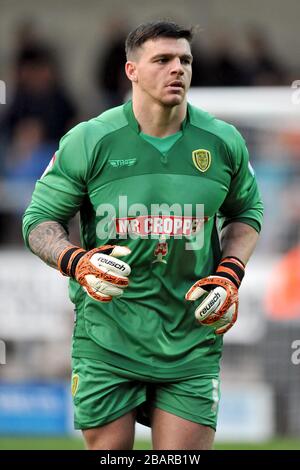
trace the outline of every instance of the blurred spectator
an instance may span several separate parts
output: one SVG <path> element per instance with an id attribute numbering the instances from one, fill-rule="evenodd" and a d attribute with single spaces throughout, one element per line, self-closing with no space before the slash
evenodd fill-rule
<path id="1" fill-rule="evenodd" d="M 4 180 L 2 184 L 2 191 L 1 208 L 4 213 L 0 215 L 0 222 L 2 219 L 5 229 L 0 237 L 0 241 L 9 242 L 21 242 L 21 215 L 27 204 L 30 200 L 35 181 L 41 177 L 56 149 L 56 143 L 53 141 L 48 141 L 44 139 L 44 128 L 40 120 L 33 118 L 25 118 L 19 121 L 14 130 L 14 136 L 11 144 L 7 147 L 4 174 Z"/>
<path id="2" fill-rule="evenodd" d="M 0 242 L 19 242 L 21 238 L 20 233 L 20 215 L 29 200 L 35 181 L 41 176 L 58 145 L 59 139 L 76 123 L 76 110 L 61 83 L 55 57 L 49 47 L 40 41 L 31 24 L 24 24 L 18 31 L 13 72 L 15 84 L 13 99 L 8 103 L 1 121 L 0 163 L 1 183 L 1 199 L 0 220 L 5 228 L 0 235 Z"/>
<path id="3" fill-rule="evenodd" d="M 211 56 L 208 52 L 203 46 L 201 47 L 197 44 L 193 44 L 193 72 L 191 86 L 197 87 L 200 86 L 212 86 L 214 81 L 213 61 Z"/>
<path id="4" fill-rule="evenodd" d="M 286 84 L 288 84 L 286 71 L 281 63 L 275 58 L 274 54 L 271 50 L 266 37 L 264 33 L 255 28 L 251 28 L 246 35 L 250 55 L 248 63 L 248 71 L 250 83 L 249 84 L 253 86 L 276 86 Z"/>
<path id="5" fill-rule="evenodd" d="M 290 83 L 287 73 L 284 67 L 275 57 L 269 46 L 268 42 L 264 34 L 260 32 L 257 28 L 253 28 L 246 33 L 248 54 L 240 56 L 237 50 L 236 40 L 226 31 L 220 31 L 214 36 L 211 50 L 197 44 L 193 44 L 193 52 L 194 58 L 192 86 L 275 86 Z"/>
<path id="6" fill-rule="evenodd" d="M 3 129 L 7 136 L 9 141 L 13 140 L 15 130 L 20 122 L 25 119 L 32 118 L 39 120 L 43 130 L 44 139 L 47 141 L 58 141 L 61 137 L 73 124 L 75 117 L 75 107 L 59 82 L 59 77 L 54 59 L 51 52 L 46 46 L 34 44 L 30 45 L 19 51 L 16 63 L 16 88 L 14 97 L 5 116 L 2 125 Z"/>
<path id="7" fill-rule="evenodd" d="M 220 86 L 243 86 L 247 85 L 247 72 L 243 61 L 237 55 L 233 39 L 229 36 L 227 32 L 219 32 L 215 39 L 213 58 L 214 63 L 212 71 L 212 80 L 211 85 Z"/>
<path id="8" fill-rule="evenodd" d="M 21 57 L 24 50 L 27 50 L 41 43 L 40 33 L 37 30 L 37 25 L 32 18 L 27 18 L 17 24 L 14 33 L 14 53 L 15 71 L 18 72 L 18 66 L 21 61 Z"/>
<path id="9" fill-rule="evenodd" d="M 108 32 L 107 41 L 104 50 L 104 55 L 100 54 L 96 60 L 96 83 L 103 96 L 103 105 L 105 109 L 120 105 L 124 102 L 124 98 L 129 90 L 130 88 L 130 83 L 125 74 L 124 68 L 126 60 L 125 47 L 125 40 L 127 36 L 127 29 L 122 21 L 113 19 L 108 23 Z"/>
<path id="10" fill-rule="evenodd" d="M 35 180 L 40 178 L 56 148 L 56 143 L 44 140 L 44 129 L 40 120 L 32 118 L 29 118 L 19 121 L 14 132 L 14 138 L 7 151 L 6 158 L 6 163 L 4 176 L 9 180 L 19 180 Z"/>

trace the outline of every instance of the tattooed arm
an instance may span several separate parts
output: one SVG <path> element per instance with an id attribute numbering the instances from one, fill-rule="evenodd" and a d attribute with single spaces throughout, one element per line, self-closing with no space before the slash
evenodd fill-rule
<path id="1" fill-rule="evenodd" d="M 54 221 L 47 221 L 39 224 L 29 233 L 29 245 L 32 251 L 40 258 L 50 266 L 58 269 L 57 263 L 59 256 L 63 250 L 69 246 L 72 247 L 72 243 L 68 239 L 68 235 L 62 225 Z"/>

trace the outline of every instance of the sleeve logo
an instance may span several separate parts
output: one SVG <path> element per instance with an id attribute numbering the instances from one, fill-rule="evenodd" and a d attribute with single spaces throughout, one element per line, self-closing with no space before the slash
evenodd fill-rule
<path id="1" fill-rule="evenodd" d="M 74 397 L 77 391 L 79 382 L 79 376 L 78 374 L 74 374 L 72 378 L 71 392 L 73 397 Z"/>
<path id="2" fill-rule="evenodd" d="M 53 166 L 56 159 L 56 154 L 54 154 L 50 161 L 45 170 L 41 176 L 40 180 L 41 179 L 50 171 Z"/>
<path id="3" fill-rule="evenodd" d="M 255 176 L 255 172 L 250 162 L 248 162 L 248 167 L 249 171 L 253 177 Z"/>

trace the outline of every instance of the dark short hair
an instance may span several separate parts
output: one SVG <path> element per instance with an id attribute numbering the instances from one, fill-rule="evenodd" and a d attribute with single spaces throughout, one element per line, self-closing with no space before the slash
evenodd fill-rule
<path id="1" fill-rule="evenodd" d="M 146 41 L 150 40 L 154 40 L 161 37 L 172 38 L 178 39 L 183 38 L 187 40 L 191 44 L 193 37 L 193 29 L 183 28 L 174 22 L 169 21 L 159 20 L 159 21 L 144 23 L 141 24 L 135 29 L 128 34 L 125 44 L 125 48 L 127 59 L 129 54 L 135 50 L 143 45 Z"/>

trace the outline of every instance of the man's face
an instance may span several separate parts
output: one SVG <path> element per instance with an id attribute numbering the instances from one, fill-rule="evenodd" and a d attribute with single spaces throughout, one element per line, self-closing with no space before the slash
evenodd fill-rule
<path id="1" fill-rule="evenodd" d="M 178 39 L 172 38 L 159 38 L 155 40 L 148 40 L 136 51 L 133 63 L 134 65 L 134 82 L 139 89 L 145 93 L 155 101 L 166 106 L 173 107 L 182 103 L 190 86 L 192 71 L 192 58 L 190 46 L 187 40 L 183 38 Z"/>

